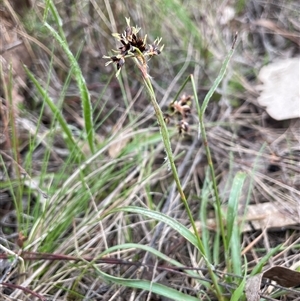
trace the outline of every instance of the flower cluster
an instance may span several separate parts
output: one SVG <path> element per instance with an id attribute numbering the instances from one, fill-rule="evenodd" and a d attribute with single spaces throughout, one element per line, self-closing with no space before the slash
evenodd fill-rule
<path id="1" fill-rule="evenodd" d="M 179 115 L 181 118 L 177 126 L 179 134 L 183 134 L 188 132 L 189 131 L 189 127 L 188 118 L 191 112 L 191 102 L 192 96 L 183 94 L 180 99 L 177 101 L 172 102 L 169 106 L 170 110 L 170 114 L 166 114 L 164 115 L 166 124 L 167 123 L 169 123 L 171 119 L 174 115 Z"/>
<path id="2" fill-rule="evenodd" d="M 119 42 L 120 40 L 121 46 L 116 50 L 112 50 L 117 54 L 113 56 L 103 56 L 103 58 L 110 60 L 106 64 L 106 66 L 111 63 L 115 63 L 119 72 L 122 67 L 125 63 L 125 58 L 133 57 L 137 58 L 141 64 L 145 69 L 147 66 L 146 59 L 156 55 L 160 54 L 163 48 L 163 45 L 159 50 L 159 43 L 161 42 L 161 38 L 154 41 L 155 42 L 147 46 L 146 42 L 147 36 L 146 34 L 143 38 L 138 35 L 140 28 L 136 27 L 130 27 L 130 19 L 126 17 L 127 27 L 122 34 L 116 33 L 112 35 L 115 37 Z"/>

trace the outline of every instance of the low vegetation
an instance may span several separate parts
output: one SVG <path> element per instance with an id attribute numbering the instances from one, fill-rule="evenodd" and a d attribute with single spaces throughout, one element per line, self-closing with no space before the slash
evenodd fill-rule
<path id="1" fill-rule="evenodd" d="M 279 121 L 271 118 L 257 102 L 259 92 L 257 75 L 262 66 L 276 60 L 295 56 L 299 50 L 299 22 L 295 13 L 300 5 L 295 1 L 284 1 L 279 4 L 259 1 L 191 1 L 163 0 L 141 3 L 137 1 L 38 1 L 34 3 L 3 0 L 0 4 L 2 23 L 0 27 L 1 88 L 0 215 L 0 240 L 1 300 L 119 300 L 188 300 L 231 300 L 300 300 L 299 175 L 299 119 Z"/>

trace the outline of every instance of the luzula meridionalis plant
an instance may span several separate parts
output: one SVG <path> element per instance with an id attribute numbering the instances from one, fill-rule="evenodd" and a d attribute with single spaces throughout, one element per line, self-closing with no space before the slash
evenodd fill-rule
<path id="1" fill-rule="evenodd" d="M 147 34 L 143 38 L 139 36 L 140 27 L 130 27 L 130 19 L 126 17 L 127 27 L 122 34 L 114 33 L 113 36 L 122 44 L 119 48 L 119 50 L 112 50 L 117 54 L 113 56 L 104 56 L 103 58 L 110 60 L 106 63 L 106 66 L 111 63 L 115 63 L 117 67 L 117 76 L 118 76 L 126 60 L 130 58 L 134 60 L 141 72 L 143 82 L 149 95 L 160 127 L 160 131 L 163 141 L 165 147 L 165 151 L 167 155 L 166 160 L 170 169 L 172 170 L 173 176 L 177 186 L 179 193 L 188 213 L 191 222 L 194 227 L 195 234 L 197 233 L 195 224 L 180 183 L 172 152 L 168 130 L 166 126 L 165 118 L 158 104 L 148 71 L 148 67 L 147 63 L 150 58 L 161 53 L 163 46 L 159 49 L 159 45 L 161 41 L 161 38 L 157 38 L 152 44 L 146 44 Z M 178 105 L 174 104 L 174 111 L 178 110 Z M 200 239 L 198 236 L 199 242 L 202 246 Z M 182 127 L 186 130 L 186 125 Z"/>

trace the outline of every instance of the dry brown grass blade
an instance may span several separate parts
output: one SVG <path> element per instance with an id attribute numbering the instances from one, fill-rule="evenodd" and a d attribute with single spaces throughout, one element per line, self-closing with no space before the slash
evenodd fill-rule
<path id="1" fill-rule="evenodd" d="M 259 26 L 261 26 L 270 30 L 277 34 L 281 35 L 286 38 L 292 41 L 298 45 L 299 47 L 300 45 L 300 36 L 298 35 L 293 34 L 281 28 L 276 24 L 273 21 L 265 19 L 259 19 L 252 23 Z"/>

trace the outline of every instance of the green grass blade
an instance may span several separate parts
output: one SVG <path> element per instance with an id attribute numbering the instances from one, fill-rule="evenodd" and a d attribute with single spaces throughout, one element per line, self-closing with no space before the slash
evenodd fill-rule
<path id="1" fill-rule="evenodd" d="M 251 276 L 253 276 L 261 272 L 267 261 L 275 254 L 279 251 L 282 246 L 281 244 L 269 251 L 258 263 L 253 269 L 250 275 Z"/>
<path id="2" fill-rule="evenodd" d="M 223 63 L 220 71 L 212 86 L 206 95 L 204 99 L 203 103 L 201 107 L 201 114 L 203 115 L 212 96 L 216 90 L 218 86 L 222 80 L 225 74 L 230 60 L 234 52 L 234 49 L 237 36 L 236 36 L 231 49 L 227 56 L 226 57 Z"/>
<path id="3" fill-rule="evenodd" d="M 141 289 L 143 290 L 150 291 L 157 294 L 161 296 L 164 296 L 170 298 L 171 300 L 182 301 L 182 300 L 189 301 L 199 301 L 198 297 L 193 297 L 166 286 L 161 284 L 156 283 L 145 280 L 139 280 L 125 279 L 117 277 L 111 276 L 101 271 L 97 268 L 97 270 L 102 277 L 108 281 L 121 285 L 128 287 Z"/>
<path id="4" fill-rule="evenodd" d="M 211 245 L 210 236 L 210 232 L 207 226 L 207 219 L 208 211 L 207 213 L 208 203 L 208 199 L 212 188 L 211 186 L 211 182 L 209 179 L 209 172 L 207 168 L 206 173 L 205 179 L 201 192 L 201 204 L 199 217 L 201 222 L 201 236 L 203 243 L 204 249 L 207 256 L 211 263 L 211 257 L 212 259 L 211 252 L 211 248 L 210 243 Z"/>
<path id="5" fill-rule="evenodd" d="M 234 229 L 233 227 L 232 237 L 230 242 L 231 254 L 231 258 L 233 270 L 233 273 L 236 275 L 241 276 L 242 272 L 242 267 L 241 248 L 241 244 L 240 240 L 241 240 L 240 236 L 239 225 L 235 224 Z"/>
<path id="6" fill-rule="evenodd" d="M 235 226 L 237 226 L 236 220 L 238 216 L 238 206 L 239 200 L 244 182 L 246 177 L 246 173 L 238 172 L 234 178 L 228 203 L 228 207 L 226 220 L 227 228 L 227 233 L 226 237 L 227 241 L 227 246 L 229 246 L 233 232 L 234 225 Z"/>
<path id="7" fill-rule="evenodd" d="M 241 282 L 237 288 L 233 293 L 231 297 L 230 301 L 240 301 L 242 296 L 244 296 L 244 290 L 246 282 L 247 276 L 247 265 L 245 265 L 245 269 L 242 281 Z M 246 262 L 246 258 L 245 256 L 245 260 Z M 240 253 L 239 256 L 240 258 Z"/>
<path id="8" fill-rule="evenodd" d="M 25 65 L 25 70 L 30 79 L 33 83 L 38 91 L 42 97 L 42 98 L 47 104 L 57 119 L 62 129 L 66 135 L 66 142 L 68 146 L 70 151 L 74 150 L 77 155 L 77 162 L 81 161 L 84 156 L 83 152 L 82 151 L 77 144 L 73 137 L 73 135 L 71 131 L 68 126 L 68 125 L 60 111 L 51 99 L 48 94 L 45 90 L 36 79 L 33 74 L 29 71 L 27 67 Z"/>
<path id="9" fill-rule="evenodd" d="M 191 76 L 191 81 L 198 114 L 199 122 L 199 126 L 202 137 L 203 143 L 205 147 L 205 150 L 211 174 L 213 186 L 214 191 L 216 200 L 217 217 L 222 238 L 223 243 L 225 250 L 228 249 L 227 238 L 226 240 L 221 207 L 221 202 L 218 189 L 215 172 L 212 161 L 212 157 L 208 143 L 204 120 L 204 114 L 208 104 L 213 94 L 217 88 L 224 76 L 228 65 L 231 58 L 234 52 L 235 45 L 237 37 L 236 35 L 230 51 L 226 57 L 223 63 L 219 74 L 212 86 L 206 95 L 202 105 L 200 107 L 197 94 L 197 90 L 195 84 L 193 76 Z"/>
<path id="10" fill-rule="evenodd" d="M 220 229 L 218 227 L 215 232 L 216 232 L 214 237 L 213 244 L 213 252 L 212 250 L 213 256 L 213 261 L 214 265 L 219 265 L 223 260 L 221 258 L 223 251 L 221 247 L 221 242 L 219 238 L 221 233 Z"/>
<path id="11" fill-rule="evenodd" d="M 199 248 L 198 245 L 198 241 L 195 235 L 187 228 L 176 220 L 162 213 L 155 211 L 149 210 L 149 209 L 132 206 L 127 206 L 129 207 L 124 207 L 113 209 L 115 210 L 110 211 L 110 213 L 119 212 L 125 212 L 137 214 L 146 216 L 146 217 L 163 222 L 168 225 L 173 229 L 177 231 L 180 235 L 186 239 L 197 248 Z"/>

